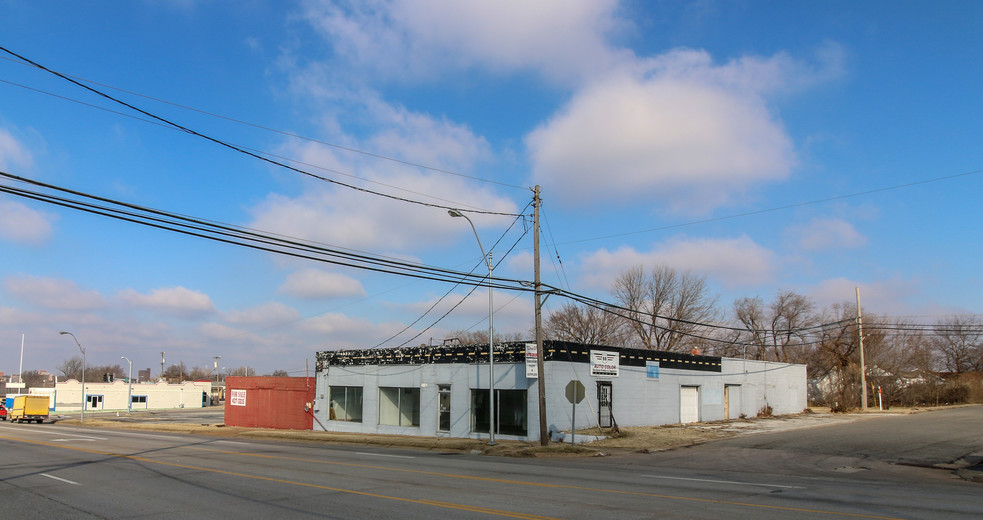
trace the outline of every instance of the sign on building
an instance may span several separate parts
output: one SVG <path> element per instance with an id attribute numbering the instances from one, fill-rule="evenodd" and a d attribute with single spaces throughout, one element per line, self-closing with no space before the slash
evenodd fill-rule
<path id="1" fill-rule="evenodd" d="M 230 397 L 229 404 L 233 406 L 246 406 L 246 395 L 247 391 L 244 389 L 230 389 Z"/>
<path id="2" fill-rule="evenodd" d="M 619 376 L 620 358 L 618 352 L 590 350 L 590 372 L 591 376 L 611 377 L 615 377 Z"/>
<path id="3" fill-rule="evenodd" d="M 525 343 L 525 355 L 526 377 L 529 378 L 538 378 L 538 367 L 537 363 L 538 355 L 537 343 Z"/>
<path id="4" fill-rule="evenodd" d="M 657 381 L 659 378 L 659 372 L 660 366 L 658 361 L 646 361 L 646 378 L 649 380 L 653 380 Z"/>

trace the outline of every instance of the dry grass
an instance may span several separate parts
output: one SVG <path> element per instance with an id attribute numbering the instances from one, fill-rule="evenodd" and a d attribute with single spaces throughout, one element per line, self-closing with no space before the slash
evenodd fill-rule
<path id="1" fill-rule="evenodd" d="M 697 444 L 733 435 L 718 428 L 701 428 L 697 425 L 623 428 L 617 433 L 597 428 L 578 430 L 577 435 L 610 436 L 602 440 L 583 444 L 552 443 L 544 447 L 537 442 L 504 440 L 497 440 L 496 446 L 489 446 L 486 440 L 442 437 L 420 437 L 389 435 L 344 433 L 302 430 L 281 430 L 181 423 L 133 423 L 94 419 L 88 419 L 84 426 L 220 436 L 333 444 L 368 445 L 428 450 L 446 452 L 464 452 L 517 457 L 571 457 L 596 456 L 618 452 L 650 452 Z M 64 420 L 63 424 L 78 424 L 78 420 Z"/>

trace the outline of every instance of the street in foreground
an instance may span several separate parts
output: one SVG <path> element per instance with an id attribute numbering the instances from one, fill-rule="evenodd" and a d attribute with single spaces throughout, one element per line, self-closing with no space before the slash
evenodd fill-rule
<path id="1" fill-rule="evenodd" d="M 957 478 L 950 471 L 928 468 L 951 457 L 983 452 L 983 407 L 970 407 L 921 414 L 874 418 L 826 427 L 749 436 L 666 452 L 583 459 L 519 459 L 416 451 L 236 440 L 216 437 L 85 428 L 60 425 L 0 425 L 0 488 L 5 518 L 265 518 L 435 518 L 596 518 L 603 515 L 621 518 L 978 518 L 983 508 L 983 485 Z"/>

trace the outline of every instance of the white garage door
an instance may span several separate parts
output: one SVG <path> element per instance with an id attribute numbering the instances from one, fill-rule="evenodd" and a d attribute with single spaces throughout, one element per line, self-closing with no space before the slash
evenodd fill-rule
<path id="1" fill-rule="evenodd" d="M 680 423 L 686 424 L 699 421 L 699 387 L 688 387 L 684 386 L 680 388 Z"/>

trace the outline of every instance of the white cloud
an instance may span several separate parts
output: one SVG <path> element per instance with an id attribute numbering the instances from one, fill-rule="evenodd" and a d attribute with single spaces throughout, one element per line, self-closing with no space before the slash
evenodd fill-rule
<path id="1" fill-rule="evenodd" d="M 365 291 L 362 285 L 358 280 L 339 273 L 323 271 L 318 269 L 305 269 L 290 274 L 277 291 L 297 298 L 310 299 L 320 299 L 339 298 L 365 295 Z"/>
<path id="2" fill-rule="evenodd" d="M 610 77 L 579 91 L 559 113 L 528 135 L 526 141 L 531 157 L 535 181 L 548 187 L 553 195 L 567 203 L 588 204 L 613 198 L 632 201 L 647 200 L 672 211 L 692 213 L 703 212 L 728 203 L 756 183 L 785 179 L 795 162 L 792 143 L 778 120 L 768 109 L 762 97 L 737 75 L 752 76 L 757 67 L 740 67 L 737 63 L 715 68 L 705 53 L 679 50 L 660 59 L 681 62 L 665 65 L 648 75 L 625 73 Z"/>
<path id="3" fill-rule="evenodd" d="M 0 325 L 17 326 L 23 327 L 26 323 L 35 324 L 41 322 L 42 315 L 35 312 L 29 312 L 22 309 L 9 307 L 0 306 Z"/>
<path id="4" fill-rule="evenodd" d="M 343 244 L 350 248 L 399 252 L 448 242 L 461 227 L 446 216 L 446 210 L 407 203 L 325 183 L 309 185 L 302 194 L 294 197 L 273 194 L 253 209 L 254 219 L 250 227 L 328 244 Z M 337 150 L 315 143 L 293 145 L 287 154 L 301 158 L 303 162 L 343 172 L 359 172 L 359 177 L 373 182 L 327 174 L 346 183 L 408 199 L 438 204 L 510 213 L 516 211 L 514 202 L 487 189 L 471 187 L 466 179 L 433 172 L 425 173 L 411 166 L 354 156 L 343 158 Z M 336 140 L 357 148 L 372 149 L 377 153 L 433 166 L 469 170 L 475 162 L 488 155 L 488 144 L 465 127 L 389 105 L 376 99 L 362 100 L 372 120 L 385 129 L 367 138 L 372 144 L 359 144 L 351 136 L 339 135 Z M 342 132 L 329 117 L 325 129 L 330 133 Z M 493 220 L 486 218 L 475 218 L 476 225 L 489 225 Z"/>
<path id="5" fill-rule="evenodd" d="M 23 276 L 10 276 L 5 279 L 5 290 L 23 301 L 51 309 L 68 310 L 93 310 L 105 308 L 108 304 L 104 297 L 96 291 L 82 289 L 73 281 L 45 277 Z"/>
<path id="6" fill-rule="evenodd" d="M 225 313 L 224 318 L 228 323 L 237 324 L 243 324 L 251 326 L 264 326 L 282 324 L 298 320 L 301 318 L 300 313 L 295 309 L 279 302 L 269 302 L 263 305 L 240 311 L 232 311 Z"/>
<path id="7" fill-rule="evenodd" d="M 866 237 L 857 231 L 849 222 L 836 218 L 817 218 L 802 226 L 792 226 L 787 233 L 792 236 L 800 248 L 806 251 L 817 251 L 861 247 L 867 243 Z"/>
<path id="8" fill-rule="evenodd" d="M 502 0 L 495 2 L 468 0 L 449 2 L 437 0 L 404 0 L 400 1 L 351 2 L 341 7 L 337 2 L 307 1 L 305 15 L 313 26 L 326 37 L 338 57 L 354 67 L 369 68 L 376 74 L 387 78 L 432 80 L 431 76 L 442 69 L 478 66 L 498 71 L 531 70 L 540 72 L 553 81 L 563 82 L 597 73 L 631 57 L 631 53 L 612 49 L 604 38 L 625 27 L 626 22 L 615 17 L 618 0 Z"/>
<path id="9" fill-rule="evenodd" d="M 924 283 L 916 280 L 907 280 L 899 278 L 861 282 L 841 277 L 823 280 L 806 292 L 816 300 L 818 308 L 827 308 L 834 304 L 856 305 L 856 287 L 861 289 L 862 305 L 866 312 L 881 314 L 908 314 L 921 311 L 928 315 L 942 313 L 941 309 L 926 298 Z"/>
<path id="10" fill-rule="evenodd" d="M 587 287 L 600 290 L 610 290 L 615 279 L 625 270 L 640 265 L 647 267 L 666 265 L 680 271 L 688 271 L 701 276 L 705 276 L 724 287 L 730 288 L 756 285 L 770 281 L 774 271 L 775 256 L 773 252 L 759 245 L 746 236 L 731 239 L 694 239 L 678 238 L 645 253 L 626 246 L 613 251 L 602 249 L 588 255 L 581 260 L 579 269 L 582 273 L 581 279 Z"/>
<path id="11" fill-rule="evenodd" d="M 57 215 L 35 210 L 17 201 L 9 200 L 6 195 L 0 195 L 0 239 L 22 244 L 37 245 L 42 243 L 52 235 L 52 223 L 57 219 Z"/>
<path id="12" fill-rule="evenodd" d="M 9 132 L 0 127 L 0 169 L 7 171 L 13 166 L 28 167 L 34 164 L 33 157 L 29 150 L 25 147 Z"/>
<path id="13" fill-rule="evenodd" d="M 130 289 L 119 292 L 119 297 L 122 302 L 138 307 L 146 308 L 174 315 L 185 317 L 198 316 L 204 314 L 210 314 L 216 310 L 210 297 L 203 293 L 178 286 L 177 287 L 154 289 L 148 294 L 142 294 Z"/>

